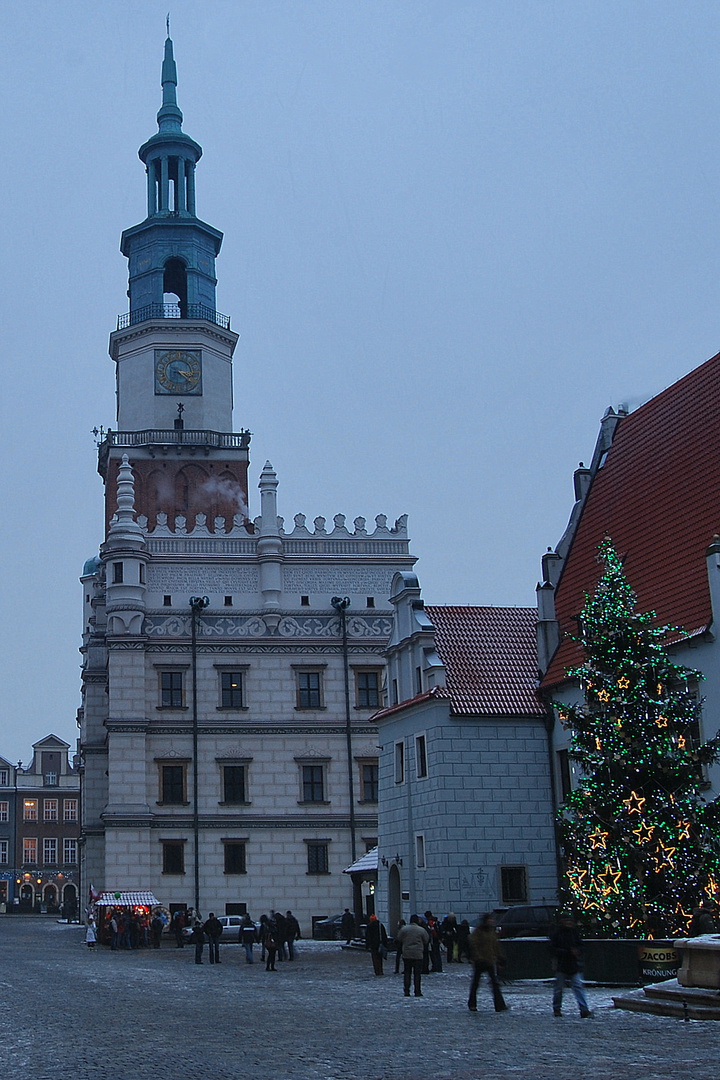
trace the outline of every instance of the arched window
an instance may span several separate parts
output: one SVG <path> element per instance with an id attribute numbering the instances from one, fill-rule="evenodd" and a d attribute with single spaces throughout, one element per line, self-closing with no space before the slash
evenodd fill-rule
<path id="1" fill-rule="evenodd" d="M 167 260 L 164 266 L 163 287 L 163 303 L 168 304 L 177 304 L 180 318 L 187 318 L 187 269 L 185 264 L 181 259 L 174 257 Z"/>

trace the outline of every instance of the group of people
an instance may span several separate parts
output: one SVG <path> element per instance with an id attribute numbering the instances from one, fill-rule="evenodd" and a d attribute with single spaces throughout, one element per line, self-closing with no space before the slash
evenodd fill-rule
<path id="1" fill-rule="evenodd" d="M 263 914 L 257 926 L 248 912 L 243 916 L 238 932 L 238 941 L 244 946 L 246 963 L 254 964 L 254 947 L 259 944 L 261 948 L 261 962 L 265 962 L 267 971 L 276 971 L 276 961 L 293 961 L 295 957 L 295 943 L 301 936 L 300 925 L 289 909 L 284 915 L 279 912 L 271 911 L 270 916 Z M 224 927 L 212 912 L 206 921 L 196 918 L 193 923 L 190 939 L 195 948 L 195 964 L 203 964 L 204 944 L 208 945 L 209 963 L 221 964 L 219 946 Z"/>
<path id="2" fill-rule="evenodd" d="M 123 949 L 131 950 L 145 948 L 159 948 L 161 936 L 166 923 L 158 912 L 152 916 L 147 909 L 134 909 L 118 907 L 107 909 L 96 924 L 93 915 L 89 916 L 88 926 L 92 925 L 97 940 L 104 944 L 109 944 L 112 951 Z"/>
<path id="3" fill-rule="evenodd" d="M 461 961 L 466 954 L 473 968 L 468 999 L 468 1010 L 477 1012 L 477 993 L 482 976 L 487 974 L 495 1012 L 503 1012 L 509 1008 L 504 999 L 498 974 L 504 965 L 504 956 L 492 913 L 484 914 L 475 928 L 459 936 L 459 927 L 453 913 L 440 921 L 428 910 L 423 917 L 413 913 L 408 924 L 400 920 L 394 938 L 396 953 L 395 969 L 396 975 L 403 961 L 403 991 L 406 998 L 410 996 L 412 986 L 415 997 L 422 997 L 422 974 L 442 971 L 441 944 L 445 944 L 448 962 Z M 549 942 L 555 973 L 552 1004 L 554 1017 L 562 1016 L 563 991 L 569 986 L 575 997 L 581 1018 L 592 1017 L 581 974 L 582 940 L 578 927 L 571 916 L 563 913 L 550 935 Z M 388 955 L 389 939 L 385 928 L 375 915 L 371 915 L 365 935 L 366 949 L 370 951 L 375 975 L 383 975 L 383 961 Z M 462 941 L 462 951 L 457 946 L 458 940 Z"/>

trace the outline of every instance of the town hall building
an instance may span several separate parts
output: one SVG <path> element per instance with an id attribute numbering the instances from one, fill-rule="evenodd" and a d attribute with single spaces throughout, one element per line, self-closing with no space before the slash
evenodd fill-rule
<path id="1" fill-rule="evenodd" d="M 109 339 L 116 372 L 117 428 L 102 435 L 97 464 L 105 487 L 106 529 L 99 556 L 87 560 L 82 577 L 84 601 L 81 737 L 82 783 L 82 880 L 96 891 L 151 890 L 162 904 L 227 914 L 292 908 L 307 935 L 314 919 L 334 914 L 352 902 L 345 867 L 378 841 L 378 734 L 371 718 L 384 705 L 385 651 L 392 632 L 392 581 L 413 568 L 404 516 L 390 525 L 382 513 L 373 520 L 295 516 L 289 530 L 278 513 L 278 479 L 269 461 L 261 471 L 259 513 L 248 510 L 249 431 L 233 427 L 232 364 L 238 336 L 215 306 L 215 265 L 223 234 L 197 217 L 195 175 L 202 148 L 183 131 L 172 42 L 166 39 L 158 130 L 138 151 L 147 173 L 147 218 L 122 234 L 121 249 L 129 268 L 129 307 Z"/>

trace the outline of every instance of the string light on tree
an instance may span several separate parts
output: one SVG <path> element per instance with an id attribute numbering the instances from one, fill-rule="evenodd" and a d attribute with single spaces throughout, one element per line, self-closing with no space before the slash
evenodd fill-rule
<path id="1" fill-rule="evenodd" d="M 584 697 L 573 706 L 564 701 L 556 706 L 563 725 L 572 732 L 570 755 L 582 774 L 578 786 L 569 795 L 559 815 L 561 851 L 566 870 L 564 901 L 590 933 L 608 936 L 678 936 L 686 931 L 690 913 L 703 897 L 720 898 L 720 806 L 703 801 L 703 767 L 720 759 L 720 741 L 717 736 L 704 744 L 694 737 L 700 717 L 699 672 L 672 663 L 667 642 L 682 636 L 677 628 L 658 626 L 654 612 L 640 613 L 621 561 L 609 538 L 600 545 L 601 576 L 593 596 L 586 596 L 576 639 L 584 651 L 584 663 L 567 674 L 584 688 Z"/>

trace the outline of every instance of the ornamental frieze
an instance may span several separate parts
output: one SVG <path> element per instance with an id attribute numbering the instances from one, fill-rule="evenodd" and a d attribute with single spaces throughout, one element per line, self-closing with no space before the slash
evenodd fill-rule
<path id="1" fill-rule="evenodd" d="M 269 627 L 261 616 L 207 616 L 197 621 L 197 639 L 228 638 L 252 640 L 261 638 L 304 639 L 341 639 L 341 627 L 339 618 L 333 615 L 300 617 L 288 616 L 281 618 L 276 627 Z M 191 616 L 175 614 L 168 616 L 153 615 L 146 617 L 143 627 L 144 634 L 153 639 L 172 638 L 189 638 L 191 634 Z M 389 638 L 392 630 L 392 618 L 380 615 L 375 617 L 349 616 L 347 620 L 347 634 L 350 639 L 362 639 L 380 642 Z"/>

